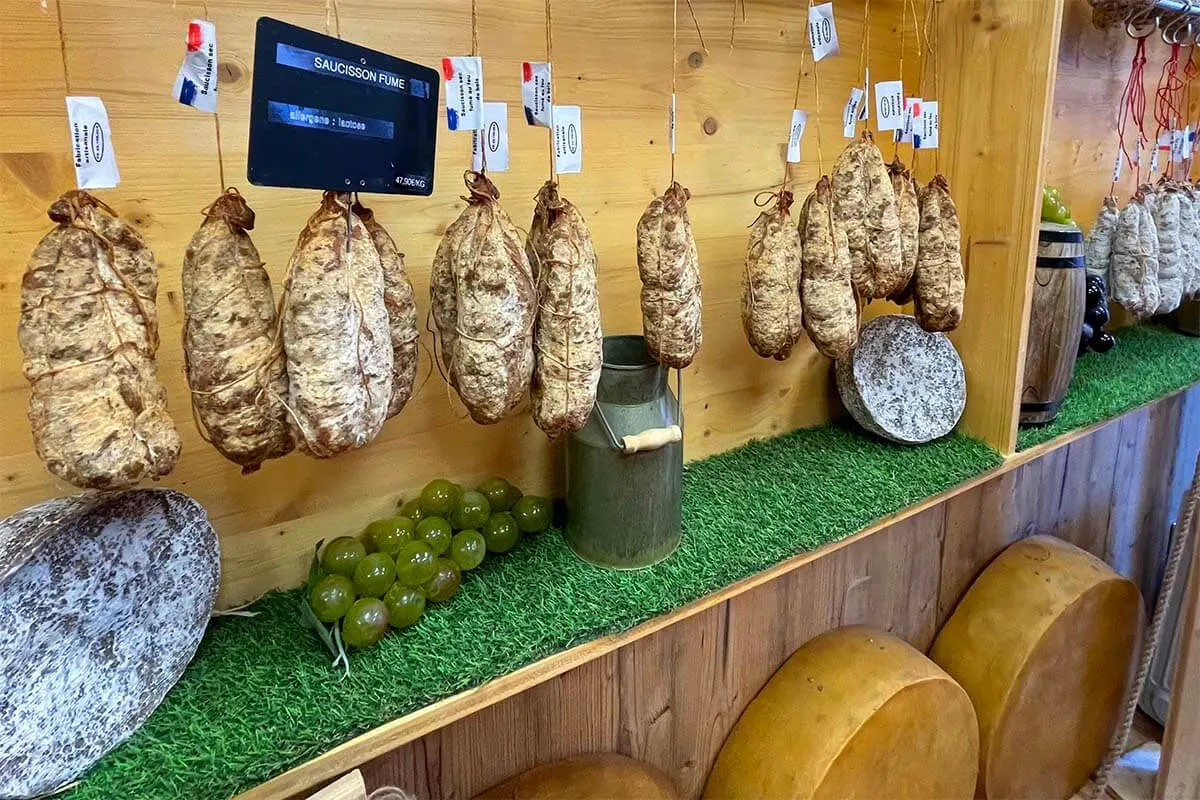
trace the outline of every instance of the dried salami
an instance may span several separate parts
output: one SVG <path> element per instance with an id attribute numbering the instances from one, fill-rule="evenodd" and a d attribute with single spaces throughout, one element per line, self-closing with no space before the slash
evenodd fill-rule
<path id="1" fill-rule="evenodd" d="M 529 261 L 537 282 L 539 298 L 533 340 L 535 362 L 531 389 L 533 417 L 537 425 L 552 439 L 579 429 L 587 422 L 594 405 L 600 375 L 602 337 L 596 277 L 596 254 L 585 219 L 574 205 L 559 196 L 557 185 L 550 180 L 539 191 L 527 245 Z"/>
<path id="2" fill-rule="evenodd" d="M 1167 184 L 1158 193 L 1158 200 L 1153 210 L 1153 215 L 1158 242 L 1158 278 L 1159 300 L 1155 313 L 1166 314 L 1177 309 L 1183 297 L 1185 272 L 1182 238 L 1180 192 Z"/>
<path id="3" fill-rule="evenodd" d="M 1114 197 L 1106 197 L 1099 213 L 1088 235 L 1085 250 L 1085 267 L 1088 274 L 1103 277 L 1107 282 L 1112 248 L 1112 241 L 1115 231 L 1119 212 Z"/>
<path id="4" fill-rule="evenodd" d="M 823 176 L 805 202 L 800 217 L 800 230 L 803 241 L 801 293 L 804 325 L 815 346 L 824 355 L 833 359 L 844 358 L 852 349 L 858 340 L 858 308 L 851 277 L 852 270 L 846 233 L 834 215 L 830 178 Z"/>
<path id="5" fill-rule="evenodd" d="M 447 230 L 435 256 L 431 285 L 431 301 L 446 373 L 472 418 L 481 425 L 499 422 L 520 403 L 530 382 L 533 369 L 532 337 L 537 296 L 529 262 L 517 228 L 499 203 L 500 192 L 483 173 L 467 172 L 465 178 L 469 192 L 467 208 Z"/>
<path id="6" fill-rule="evenodd" d="M 229 189 L 204 210 L 205 219 L 186 249 L 182 272 L 184 315 L 183 339 L 186 373 L 195 418 L 203 437 L 227 459 L 242 466 L 244 473 L 254 472 L 267 459 L 283 456 L 293 449 L 284 402 L 288 390 L 277 313 L 269 277 L 248 232 L 254 228 L 254 213 L 236 189 Z"/>
<path id="7" fill-rule="evenodd" d="M 393 358 L 392 377 L 392 392 L 387 414 L 388 419 L 399 413 L 412 395 L 419 362 L 419 334 L 415 296 L 405 268 L 404 257 L 387 231 L 376 219 L 371 209 L 355 203 L 353 211 L 364 224 L 379 254 L 384 277 L 384 302 L 387 310 Z"/>
<path id="8" fill-rule="evenodd" d="M 917 184 L 911 173 L 896 156 L 888 167 L 892 188 L 896 203 L 899 225 L 902 261 L 900 274 L 896 278 L 902 288 L 889 293 L 888 298 L 900 303 L 908 302 L 916 266 L 919 243 L 919 231 L 920 215 Z"/>
<path id="9" fill-rule="evenodd" d="M 288 400 L 290 426 L 301 451 L 323 459 L 363 446 L 378 436 L 391 402 L 393 360 L 388 315 L 384 299 L 384 277 L 379 253 L 362 220 L 350 212 L 350 195 L 328 192 L 301 234 L 289 266 L 282 313 L 283 339 L 289 385 Z"/>
<path id="10" fill-rule="evenodd" d="M 742 280 L 741 311 L 742 324 L 750 345 L 757 354 L 765 358 L 786 359 L 803 334 L 800 294 L 801 237 L 789 211 L 794 199 L 791 192 L 782 189 L 775 198 L 772 207 L 760 213 L 751 228 Z"/>
<path id="11" fill-rule="evenodd" d="M 1159 300 L 1157 281 L 1157 235 L 1150 212 L 1145 206 L 1144 196 L 1140 191 L 1120 213 L 1114 233 L 1110 269 L 1112 297 L 1134 316 L 1145 317 L 1155 313 Z"/>
<path id="12" fill-rule="evenodd" d="M 1187 183 L 1182 183 L 1180 197 L 1181 242 L 1183 249 L 1183 299 L 1194 299 L 1200 291 L 1200 203 L 1192 186 Z"/>
<path id="13" fill-rule="evenodd" d="M 651 356 L 665 366 L 681 369 L 691 364 L 702 344 L 701 311 L 701 279 L 698 254 L 686 206 L 691 193 L 677 182 L 673 182 L 666 192 L 652 201 L 639 220 L 637 230 L 637 258 L 642 285 L 641 300 L 644 336 Z"/>
<path id="14" fill-rule="evenodd" d="M 850 143 L 843 151 L 835 164 L 832 181 L 835 214 L 846 231 L 851 258 L 853 283 L 858 294 L 866 300 L 882 298 L 903 292 L 908 283 L 905 273 L 897 204 L 887 167 L 870 133 L 864 131 L 861 137 Z"/>
<path id="15" fill-rule="evenodd" d="M 919 194 L 921 215 L 918 258 L 914 282 L 915 316 L 921 327 L 929 332 L 946 332 L 954 330 L 961 321 L 965 292 L 965 274 L 961 254 L 961 232 L 956 208 L 950 193 L 948 183 L 943 176 L 937 175 Z"/>
<path id="16" fill-rule="evenodd" d="M 155 359 L 158 342 L 155 302 L 158 284 L 157 263 L 141 236 L 101 202 L 82 190 L 64 193 L 49 209 L 49 216 L 57 225 L 36 246 L 23 277 L 18 337 L 24 357 L 22 369 L 32 388 L 28 414 L 38 455 L 52 474 L 80 488 L 124 490 L 147 478 L 156 479 L 169 473 L 179 457 L 180 439 L 166 409 L 165 390 L 157 378 Z"/>

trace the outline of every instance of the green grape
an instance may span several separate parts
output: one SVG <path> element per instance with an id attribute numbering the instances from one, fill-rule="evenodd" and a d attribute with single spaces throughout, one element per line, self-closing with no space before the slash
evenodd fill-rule
<path id="1" fill-rule="evenodd" d="M 442 555 L 448 550 L 453 534 L 450 523 L 441 517 L 434 516 L 423 519 L 416 527 L 417 538 L 425 542 L 433 551 L 435 555 Z"/>
<path id="2" fill-rule="evenodd" d="M 451 521 L 453 528 L 457 530 L 476 529 L 485 523 L 491 513 L 490 503 L 485 495 L 477 491 L 465 491 L 456 502 Z"/>
<path id="3" fill-rule="evenodd" d="M 414 541 L 402 547 L 396 558 L 396 568 L 398 580 L 402 585 L 413 588 L 419 587 L 433 576 L 436 570 L 435 564 L 436 556 L 428 544 L 420 541 Z"/>
<path id="4" fill-rule="evenodd" d="M 520 530 L 513 516 L 508 511 L 492 515 L 485 524 L 482 531 L 486 544 L 487 551 L 493 553 L 504 553 L 511 549 L 516 543 L 520 536 Z"/>
<path id="5" fill-rule="evenodd" d="M 352 605 L 343 620 L 341 630 L 343 642 L 351 648 L 364 648 L 374 645 L 386 634 L 388 627 L 388 610 L 383 601 L 377 598 L 361 598 Z"/>
<path id="6" fill-rule="evenodd" d="M 399 512 L 400 516 L 410 519 L 414 524 L 417 523 L 426 516 L 422 509 L 418 499 L 411 499 L 401 505 Z"/>
<path id="7" fill-rule="evenodd" d="M 426 597 L 421 589 L 404 586 L 398 583 L 390 588 L 384 598 L 384 602 L 387 607 L 389 620 L 391 626 L 398 629 L 408 627 L 416 623 L 422 615 L 426 604 Z"/>
<path id="8" fill-rule="evenodd" d="M 334 539 L 325 546 L 321 556 L 321 565 L 326 573 L 337 574 L 352 577 L 359 561 L 366 556 L 366 546 L 356 538 L 348 536 L 343 536 Z"/>
<path id="9" fill-rule="evenodd" d="M 539 533 L 549 528 L 551 522 L 552 506 L 549 498 L 527 495 L 517 501 L 511 512 L 521 533 Z"/>
<path id="10" fill-rule="evenodd" d="M 502 477 L 494 477 L 486 480 L 478 486 L 478 491 L 486 497 L 492 512 L 500 512 L 510 510 L 515 502 L 522 496 L 521 491 Z"/>
<path id="11" fill-rule="evenodd" d="M 381 552 L 366 555 L 356 567 L 354 577 L 354 586 L 359 596 L 381 598 L 396 580 L 396 572 L 394 563 L 389 555 Z"/>
<path id="12" fill-rule="evenodd" d="M 486 554 L 486 544 L 483 535 L 477 530 L 465 530 L 458 533 L 453 537 L 448 555 L 458 566 L 462 570 L 467 571 L 473 569 L 481 564 Z"/>
<path id="13" fill-rule="evenodd" d="M 309 604 L 318 620 L 324 623 L 335 623 L 347 613 L 356 598 L 354 586 L 350 579 L 341 574 L 330 574 L 318 581 L 311 591 L 309 598 Z"/>
<path id="14" fill-rule="evenodd" d="M 387 519 L 378 520 L 368 524 L 363 536 L 370 541 L 369 549 L 394 557 L 401 547 L 414 539 L 414 521 L 401 515 Z"/>
<path id="15" fill-rule="evenodd" d="M 432 602 L 445 602 L 451 599 L 457 592 L 461 584 L 461 572 L 458 566 L 452 560 L 439 557 L 436 561 L 436 573 L 421 587 L 427 598 Z"/>
<path id="16" fill-rule="evenodd" d="M 435 479 L 426 485 L 420 494 L 419 503 L 422 510 L 426 516 L 440 516 L 447 519 L 452 512 L 455 502 L 462 493 L 461 487 L 445 479 Z"/>

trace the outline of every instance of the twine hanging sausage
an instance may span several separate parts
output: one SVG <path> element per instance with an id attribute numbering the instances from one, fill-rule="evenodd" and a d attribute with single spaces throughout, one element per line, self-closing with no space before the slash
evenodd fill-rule
<path id="1" fill-rule="evenodd" d="M 648 350 L 653 358 L 663 365 L 679 369 L 687 367 L 695 357 L 702 343 L 701 312 L 701 280 L 697 250 L 686 205 L 691 193 L 677 182 L 673 182 L 664 194 L 654 199 L 640 218 L 637 229 L 637 258 L 642 285 L 641 300 L 644 333 Z"/>
<path id="2" fill-rule="evenodd" d="M 602 337 L 596 278 L 596 254 L 584 217 L 574 205 L 559 196 L 556 183 L 548 181 L 539 192 L 527 244 L 529 262 L 537 281 L 539 300 L 533 338 L 535 362 L 531 391 L 533 418 L 540 429 L 553 439 L 581 428 L 587 421 L 594 405 L 601 368 Z"/>
<path id="3" fill-rule="evenodd" d="M 37 453 L 52 474 L 80 488 L 109 490 L 129 488 L 142 480 L 162 477 L 172 470 L 180 453 L 180 438 L 166 410 L 165 391 L 156 374 L 157 322 L 155 303 L 158 285 L 157 263 L 140 235 L 100 201 L 83 191 L 70 191 L 61 196 L 47 212 L 57 226 L 42 238 L 31 257 L 23 278 L 18 338 L 23 354 L 23 372 L 33 388 L 28 411 Z"/>
<path id="4" fill-rule="evenodd" d="M 229 189 L 204 210 L 205 219 L 187 247 L 182 270 L 182 289 L 184 309 L 183 342 L 186 372 L 194 415 L 202 436 L 229 460 L 242 466 L 244 474 L 258 470 L 263 461 L 285 455 L 293 449 L 284 403 L 288 390 L 275 302 L 267 273 L 248 232 L 254 227 L 255 215 L 237 189 Z"/>
<path id="5" fill-rule="evenodd" d="M 793 194 L 784 189 L 774 196 L 774 205 L 761 213 L 751 227 L 742 281 L 741 316 L 744 331 L 753 350 L 763 358 L 786 359 L 803 334 L 799 281 L 801 246 L 800 233 L 790 216 Z"/>

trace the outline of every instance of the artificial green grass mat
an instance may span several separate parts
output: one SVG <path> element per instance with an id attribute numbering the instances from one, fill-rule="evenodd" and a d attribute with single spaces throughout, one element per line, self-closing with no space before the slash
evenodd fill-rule
<path id="1" fill-rule="evenodd" d="M 1057 417 L 1046 425 L 1020 428 L 1018 438 L 1018 451 L 1049 441 L 1062 434 L 1106 420 L 1200 381 L 1200 338 L 1189 336 L 1155 323 L 1115 330 L 1117 345 L 1106 354 L 1088 353 L 1077 360 L 1070 387 Z"/>
<path id="2" fill-rule="evenodd" d="M 631 572 L 604 571 L 579 561 L 554 530 L 529 539 L 467 575 L 453 601 L 430 609 L 418 625 L 402 633 L 392 632 L 375 648 L 351 654 L 351 674 L 343 679 L 314 635 L 299 624 L 298 592 L 273 593 L 254 605 L 257 618 L 215 618 L 191 666 L 144 726 L 126 743 L 104 758 L 69 795 L 73 800 L 223 798 L 252 787 L 385 722 L 590 639 L 626 629 L 764 569 L 788 557 L 843 538 L 888 515 L 1000 465 L 1001 456 L 980 441 L 956 435 L 919 447 L 901 447 L 873 439 L 846 425 L 834 424 L 755 442 L 689 465 L 684 476 L 684 537 L 676 554 L 652 568 Z"/>

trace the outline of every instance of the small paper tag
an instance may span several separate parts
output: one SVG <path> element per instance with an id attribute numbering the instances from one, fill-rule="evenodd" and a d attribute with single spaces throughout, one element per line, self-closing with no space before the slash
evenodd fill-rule
<path id="1" fill-rule="evenodd" d="M 790 163 L 799 163 L 801 159 L 801 149 L 800 144 L 806 127 L 807 119 L 807 113 L 799 109 L 794 109 L 792 117 L 788 143 L 787 161 Z"/>
<path id="2" fill-rule="evenodd" d="M 443 77 L 446 83 L 446 107 L 448 127 L 450 131 L 479 130 L 483 127 L 483 77 L 482 58 L 474 56 L 448 57 L 442 59 L 442 67 Z"/>
<path id="3" fill-rule="evenodd" d="M 676 94 L 672 92 L 669 113 L 669 139 L 670 153 L 675 155 L 676 151 Z"/>
<path id="4" fill-rule="evenodd" d="M 483 102 L 483 130 L 473 132 L 472 156 L 472 170 L 479 171 L 486 169 L 493 172 L 506 172 L 509 166 L 508 104 L 500 102 Z"/>
<path id="5" fill-rule="evenodd" d="M 1122 151 L 1118 150 L 1113 166 L 1112 181 L 1115 184 L 1120 180 L 1123 166 L 1123 156 Z"/>
<path id="6" fill-rule="evenodd" d="M 1189 140 L 1190 132 L 1186 129 L 1172 131 L 1171 148 L 1171 159 L 1172 163 L 1182 163 L 1187 157 L 1189 150 Z"/>
<path id="7" fill-rule="evenodd" d="M 921 98 L 913 97 L 907 97 L 904 102 L 904 109 L 902 118 L 903 122 L 902 128 L 896 130 L 894 136 L 894 141 L 901 143 L 913 143 L 914 120 L 919 119 L 920 115 Z"/>
<path id="8" fill-rule="evenodd" d="M 181 103 L 205 112 L 215 113 L 217 109 L 217 57 L 215 25 L 205 20 L 192 20 L 187 28 L 185 58 L 179 70 L 172 90 L 174 98 Z"/>
<path id="9" fill-rule="evenodd" d="M 522 62 L 522 98 L 527 125 L 548 128 L 552 128 L 551 112 L 552 90 L 552 65 L 548 62 Z"/>
<path id="10" fill-rule="evenodd" d="M 886 81 L 875 84 L 875 93 L 877 128 L 880 132 L 885 131 L 901 130 L 904 125 L 904 112 L 903 89 L 901 81 Z"/>
<path id="11" fill-rule="evenodd" d="M 920 123 L 914 123 L 914 134 L 913 139 L 915 149 L 939 149 L 939 134 L 940 122 L 938 101 L 922 100 L 921 105 Z"/>
<path id="12" fill-rule="evenodd" d="M 106 109 L 100 97 L 80 96 L 67 96 L 66 102 L 71 132 L 71 145 L 78 189 L 114 188 L 120 183 L 120 177 L 111 140 L 111 130 Z"/>
<path id="13" fill-rule="evenodd" d="M 845 138 L 855 138 L 859 104 L 863 103 L 864 95 L 863 89 L 855 86 L 852 91 L 843 113 L 843 134 Z"/>
<path id="14" fill-rule="evenodd" d="M 1159 169 L 1159 151 L 1156 147 L 1152 154 L 1150 166 L 1150 174 L 1152 175 L 1157 173 Z"/>
<path id="15" fill-rule="evenodd" d="M 810 41 L 814 62 L 818 62 L 827 56 L 839 54 L 839 43 L 834 18 L 832 1 L 824 4 L 809 7 L 808 20 Z"/>
<path id="16" fill-rule="evenodd" d="M 553 110 L 556 172 L 560 174 L 572 174 L 581 172 L 582 164 L 582 149 L 581 111 L 579 106 L 568 106 L 554 105 Z"/>

